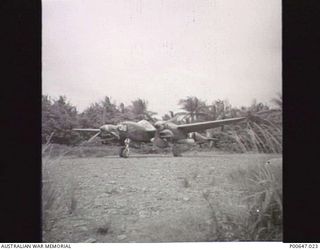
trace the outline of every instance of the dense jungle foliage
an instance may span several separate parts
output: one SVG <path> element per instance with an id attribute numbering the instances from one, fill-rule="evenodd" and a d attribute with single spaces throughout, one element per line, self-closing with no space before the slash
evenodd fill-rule
<path id="1" fill-rule="evenodd" d="M 271 108 L 266 104 L 254 100 L 250 106 L 234 107 L 226 100 L 216 100 L 208 104 L 204 101 L 194 96 L 189 96 L 176 102 L 184 112 L 175 113 L 170 111 L 162 117 L 162 120 L 170 120 L 178 124 L 230 118 L 246 116 L 248 118 L 246 122 L 203 131 L 203 134 L 218 139 L 214 144 L 204 146 L 232 152 L 249 152 L 282 153 L 282 95 L 277 95 L 279 96 L 271 100 L 276 107 Z M 65 96 L 61 96 L 57 99 L 53 99 L 46 95 L 42 95 L 42 142 L 46 143 L 50 137 L 52 143 L 71 145 L 77 145 L 82 141 L 88 139 L 91 135 L 75 133 L 71 128 L 98 128 L 104 124 L 116 124 L 122 121 L 138 121 L 144 119 L 152 123 L 157 122 L 156 113 L 148 109 L 148 101 L 139 98 L 132 101 L 130 105 L 126 106 L 122 103 L 118 104 L 107 96 L 101 101 L 93 103 L 82 112 L 78 112 L 75 106 L 70 103 Z"/>

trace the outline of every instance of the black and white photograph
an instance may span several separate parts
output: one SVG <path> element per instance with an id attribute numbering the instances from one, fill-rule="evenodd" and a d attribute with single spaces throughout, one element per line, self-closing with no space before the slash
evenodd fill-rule
<path id="1" fill-rule="evenodd" d="M 282 18 L 281 1 L 275 0 L 42 0 L 42 96 L 41 100 L 42 186 L 42 241 L 48 243 L 147 243 L 202 242 L 282 242 L 283 234 L 282 155 L 283 146 L 282 107 Z"/>

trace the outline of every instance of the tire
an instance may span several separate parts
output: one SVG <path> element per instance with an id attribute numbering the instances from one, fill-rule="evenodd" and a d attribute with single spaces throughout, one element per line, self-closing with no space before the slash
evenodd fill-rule
<path id="1" fill-rule="evenodd" d="M 174 157 L 178 157 L 182 156 L 180 152 L 180 151 L 176 145 L 173 145 L 172 148 L 172 152 Z"/>
<path id="2" fill-rule="evenodd" d="M 128 158 L 129 156 L 129 148 L 123 147 L 120 148 L 119 156 L 123 158 Z"/>

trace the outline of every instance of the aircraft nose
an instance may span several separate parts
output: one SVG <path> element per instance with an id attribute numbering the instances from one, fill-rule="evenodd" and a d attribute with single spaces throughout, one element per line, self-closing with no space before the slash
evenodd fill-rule
<path id="1" fill-rule="evenodd" d="M 158 123 L 157 121 L 154 125 L 155 128 L 159 130 L 163 129 L 164 126 L 162 122 L 160 120 Z"/>
<path id="2" fill-rule="evenodd" d="M 100 130 L 104 132 L 110 131 L 109 130 L 109 129 L 108 125 L 104 125 L 100 127 Z"/>

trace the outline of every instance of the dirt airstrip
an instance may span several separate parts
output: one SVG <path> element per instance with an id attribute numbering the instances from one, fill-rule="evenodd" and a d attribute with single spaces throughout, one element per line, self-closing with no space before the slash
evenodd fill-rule
<path id="1" fill-rule="evenodd" d="M 269 159 L 281 156 L 268 154 L 228 154 L 201 152 L 190 152 L 181 157 L 173 157 L 169 155 L 133 155 L 127 159 L 111 156 L 92 158 L 80 158 L 68 157 L 52 159 L 43 159 L 43 202 L 53 197 L 48 204 L 48 209 L 43 215 L 43 242 L 183 242 L 212 241 L 217 240 L 216 233 L 216 222 L 212 216 L 212 208 L 204 197 L 208 197 L 222 212 L 241 217 L 248 213 L 248 205 L 240 198 L 244 183 L 241 174 L 253 168 L 261 166 Z M 230 240 L 237 240 L 236 235 L 230 235 Z"/>

